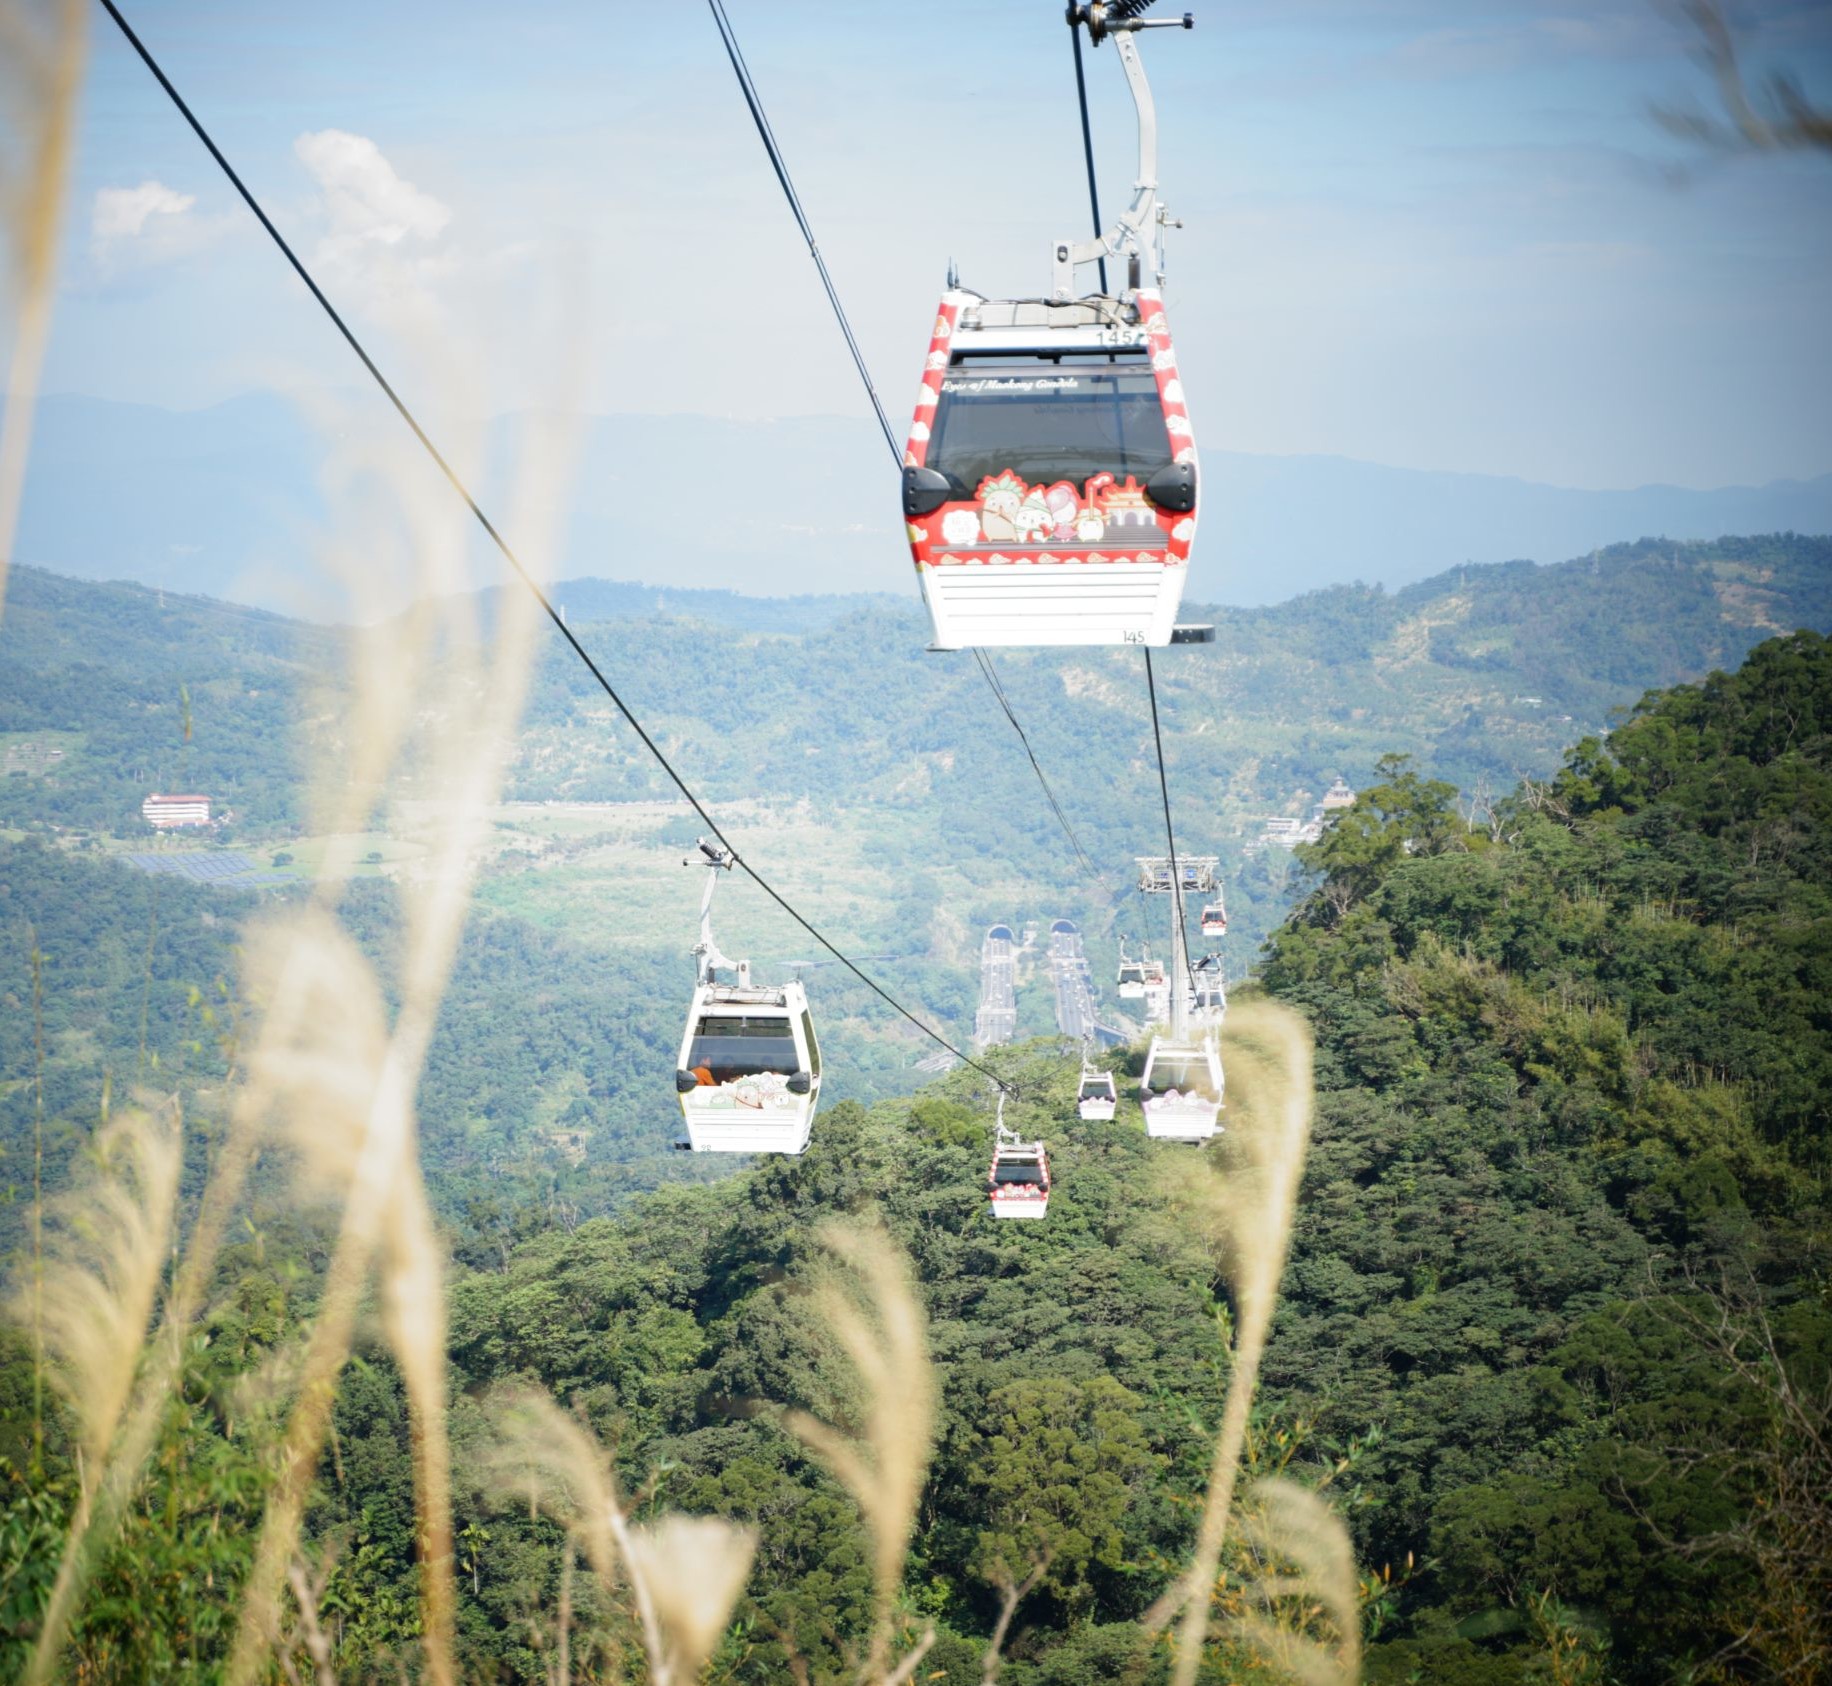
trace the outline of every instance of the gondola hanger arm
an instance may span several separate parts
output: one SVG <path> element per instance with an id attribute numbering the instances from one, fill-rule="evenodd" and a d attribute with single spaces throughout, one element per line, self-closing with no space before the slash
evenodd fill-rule
<path id="1" fill-rule="evenodd" d="M 700 910 L 700 937 L 692 952 L 696 959 L 696 985 L 702 988 L 716 983 L 718 970 L 723 969 L 734 974 L 740 988 L 749 985 L 749 961 L 731 961 L 718 947 L 711 928 L 711 908 L 720 872 L 732 870 L 736 860 L 732 851 L 701 839 L 698 843 L 699 855 L 684 857 L 682 864 L 691 867 L 704 867 L 707 873 Z"/>
<path id="2" fill-rule="evenodd" d="M 1159 283 L 1163 275 L 1158 229 L 1173 222 L 1158 200 L 1158 143 L 1155 104 L 1134 37 L 1139 30 L 1150 28 L 1194 28 L 1194 15 L 1151 20 L 1134 15 L 1125 0 L 1115 5 L 1096 3 L 1072 4 L 1066 14 L 1072 28 L 1086 27 L 1095 45 L 1112 35 L 1137 111 L 1139 159 L 1132 199 L 1110 230 L 1084 241 L 1056 241 L 1053 256 L 1052 298 L 1061 303 L 1075 298 L 1075 269 L 1080 264 L 1104 260 L 1107 256 L 1124 256 L 1129 264 L 1125 294 L 1135 293 L 1146 273 Z"/>

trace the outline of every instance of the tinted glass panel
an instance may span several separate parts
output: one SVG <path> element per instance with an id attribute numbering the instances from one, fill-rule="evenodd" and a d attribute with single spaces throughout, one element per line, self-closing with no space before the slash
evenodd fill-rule
<path id="1" fill-rule="evenodd" d="M 1152 1067 L 1150 1087 L 1153 1092 L 1162 1093 L 1174 1088 L 1181 1094 L 1200 1092 L 1216 1099 L 1209 1085 L 1209 1076 L 1206 1061 L 1194 1061 L 1158 1060 Z"/>
<path id="2" fill-rule="evenodd" d="M 1077 487 L 1102 471 L 1143 481 L 1170 463 L 1172 454 L 1154 377 L 1148 363 L 1091 368 L 1062 368 L 1041 361 L 1032 369 L 983 369 L 971 363 L 955 365 L 944 379 L 925 464 L 949 476 L 959 498 L 974 497 L 982 481 L 1009 471 L 1034 485 L 1066 480 Z"/>
<path id="3" fill-rule="evenodd" d="M 769 1072 L 787 1076 L 799 1069 L 795 1044 L 788 1020 L 782 1018 L 708 1014 L 701 1017 L 689 1053 L 689 1069 L 708 1068 L 716 1082 L 727 1082 L 746 1075 Z"/>
<path id="4" fill-rule="evenodd" d="M 1033 1164 L 1001 1164 L 994 1173 L 993 1181 L 999 1185 L 1040 1185 L 1044 1179 L 1041 1167 Z"/>
<path id="5" fill-rule="evenodd" d="M 812 1075 L 818 1077 L 821 1072 L 821 1063 L 818 1045 L 810 1013 L 805 1010 L 801 1017 L 803 1036 L 807 1046 L 809 1061 L 809 1069 Z"/>

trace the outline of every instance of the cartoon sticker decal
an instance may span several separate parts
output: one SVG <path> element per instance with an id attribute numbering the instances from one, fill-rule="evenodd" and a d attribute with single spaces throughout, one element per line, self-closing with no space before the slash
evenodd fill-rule
<path id="1" fill-rule="evenodd" d="M 1157 543 L 1166 524 L 1133 476 L 1120 483 L 1107 471 L 1090 478 L 1081 494 L 1068 480 L 1032 485 L 1012 470 L 984 479 L 974 493 L 978 508 L 958 504 L 948 509 L 931 528 L 911 524 L 912 537 L 919 531 L 925 544 L 937 539 L 951 551 L 1004 546 L 1095 546 L 1105 541 Z M 1072 560 L 1122 560 L 1118 557 L 1059 555 L 1053 549 L 1045 554 L 946 556 L 943 560 L 1003 564 L 1024 561 L 1046 564 Z M 1173 543 L 1193 534 L 1193 523 L 1186 517 L 1170 530 Z"/>
<path id="2" fill-rule="evenodd" d="M 1008 470 L 1003 474 L 982 483 L 977 493 L 981 506 L 981 526 L 986 542 L 1012 542 L 1018 537 L 1015 518 L 1028 490 L 1024 482 Z"/>
<path id="3" fill-rule="evenodd" d="M 695 1113 L 775 1112 L 790 1109 L 798 1104 L 798 1098 L 788 1090 L 786 1077 L 776 1073 L 758 1073 L 739 1077 L 733 1081 L 688 1091 L 684 1098 Z"/>
<path id="4" fill-rule="evenodd" d="M 1026 494 L 1012 518 L 1019 542 L 1045 543 L 1051 535 L 1055 519 L 1040 488 L 1034 488 Z"/>
<path id="5" fill-rule="evenodd" d="M 973 545 L 981 538 L 982 524 L 981 515 L 969 509 L 957 508 L 945 513 L 941 523 L 941 535 L 944 542 L 954 546 Z"/>

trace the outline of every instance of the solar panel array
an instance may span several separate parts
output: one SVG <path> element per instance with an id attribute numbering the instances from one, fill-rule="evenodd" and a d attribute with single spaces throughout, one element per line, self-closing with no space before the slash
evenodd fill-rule
<path id="1" fill-rule="evenodd" d="M 228 850 L 174 853 L 134 853 L 122 857 L 128 864 L 148 873 L 176 876 L 194 882 L 238 888 L 298 882 L 292 873 L 261 870 L 259 862 L 243 852 Z"/>

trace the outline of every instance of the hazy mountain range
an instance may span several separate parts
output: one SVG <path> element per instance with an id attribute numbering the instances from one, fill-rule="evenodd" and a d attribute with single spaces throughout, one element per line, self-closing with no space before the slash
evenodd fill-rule
<path id="1" fill-rule="evenodd" d="M 1400 469 L 1330 457 L 1273 457 L 1211 451 L 1204 455 L 1206 504 L 1191 597 L 1234 605 L 1265 605 L 1314 588 L 1360 580 L 1396 589 L 1467 561 L 1564 560 L 1613 542 L 1655 537 L 1683 540 L 1753 532 L 1832 533 L 1832 477 L 1703 491 L 1660 486 L 1596 493 L 1497 477 Z M 782 597 L 802 593 L 910 592 L 891 465 L 867 421 L 833 416 L 754 421 L 684 416 L 600 416 L 585 419 L 555 573 Z M 251 395 L 191 413 L 78 397 L 47 397 L 40 407 L 16 557 L 86 578 L 120 578 L 298 613 L 335 612 L 300 596 L 307 561 L 327 530 L 361 532 L 357 519 L 334 517 L 325 464 L 349 439 L 321 427 L 280 396 Z M 494 510 L 508 506 L 517 417 L 489 423 L 481 448 L 480 494 Z M 367 439 L 398 441 L 393 420 L 360 395 L 348 401 Z M 480 585 L 498 578 L 497 564 L 480 554 L 475 565 Z"/>

